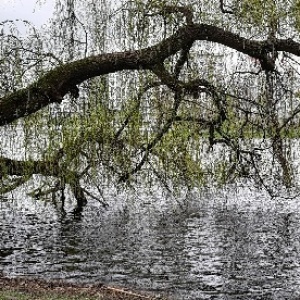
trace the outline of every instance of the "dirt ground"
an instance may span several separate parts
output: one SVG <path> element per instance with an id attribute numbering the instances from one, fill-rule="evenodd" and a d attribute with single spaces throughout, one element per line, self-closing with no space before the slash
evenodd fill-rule
<path id="1" fill-rule="evenodd" d="M 0 274 L 0 291 L 15 291 L 34 296 L 34 298 L 41 298 L 42 300 L 43 295 L 59 295 L 59 297 L 71 298 L 78 297 L 89 297 L 94 299 L 113 300 L 150 300 L 167 299 L 157 296 L 153 296 L 145 293 L 141 293 L 125 289 L 117 288 L 118 287 L 105 286 L 101 284 L 97 285 L 76 285 L 71 283 L 63 282 L 62 280 L 48 281 L 37 279 L 23 277 L 17 278 L 8 278 Z"/>

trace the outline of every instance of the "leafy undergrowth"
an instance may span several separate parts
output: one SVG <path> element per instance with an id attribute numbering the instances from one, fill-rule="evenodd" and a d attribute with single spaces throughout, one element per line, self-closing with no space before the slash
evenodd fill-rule
<path id="1" fill-rule="evenodd" d="M 52 281 L 50 282 L 37 279 L 21 278 L 7 278 L 0 275 L 0 300 L 97 300 L 157 300 L 159 299 L 163 300 L 163 298 L 136 292 L 133 291 L 100 285 L 77 285 L 60 281 Z"/>

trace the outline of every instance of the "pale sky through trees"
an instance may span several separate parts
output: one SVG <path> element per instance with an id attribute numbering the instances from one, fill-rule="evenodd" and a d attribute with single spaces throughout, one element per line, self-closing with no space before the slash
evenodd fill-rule
<path id="1" fill-rule="evenodd" d="M 21 19 L 26 20 L 32 22 L 35 26 L 39 27 L 44 25 L 51 16 L 52 16 L 54 7 L 54 0 L 0 0 L 0 22 L 7 20 L 12 20 Z"/>

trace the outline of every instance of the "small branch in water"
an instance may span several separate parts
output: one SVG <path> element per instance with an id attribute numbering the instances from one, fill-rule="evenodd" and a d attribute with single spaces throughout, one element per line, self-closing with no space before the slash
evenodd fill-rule
<path id="1" fill-rule="evenodd" d="M 109 204 L 93 195 L 88 191 L 86 189 L 82 188 L 85 193 L 93 199 L 97 201 L 102 204 L 103 207 L 105 208 L 109 207 Z"/>

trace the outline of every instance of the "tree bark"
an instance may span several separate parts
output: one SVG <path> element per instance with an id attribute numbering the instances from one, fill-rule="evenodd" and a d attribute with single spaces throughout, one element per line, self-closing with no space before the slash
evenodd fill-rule
<path id="1" fill-rule="evenodd" d="M 226 30 L 212 25 L 202 24 L 190 24 L 180 28 L 174 34 L 153 46 L 138 50 L 101 54 L 89 57 L 61 65 L 51 70 L 45 75 L 27 87 L 12 93 L 0 99 L 0 126 L 8 124 L 19 118 L 29 115 L 54 102 L 61 102 L 67 93 L 73 93 L 77 90 L 77 85 L 90 78 L 123 70 L 130 70 L 151 69 L 156 65 L 162 64 L 165 59 L 184 49 L 195 41 L 200 40 L 212 41 L 226 46 L 257 59 L 261 62 L 262 68 L 266 70 L 274 70 L 274 63 L 267 54 L 272 51 L 285 51 L 300 56 L 300 44 L 290 39 L 275 39 L 271 48 L 268 41 L 258 41 L 245 38 Z"/>

